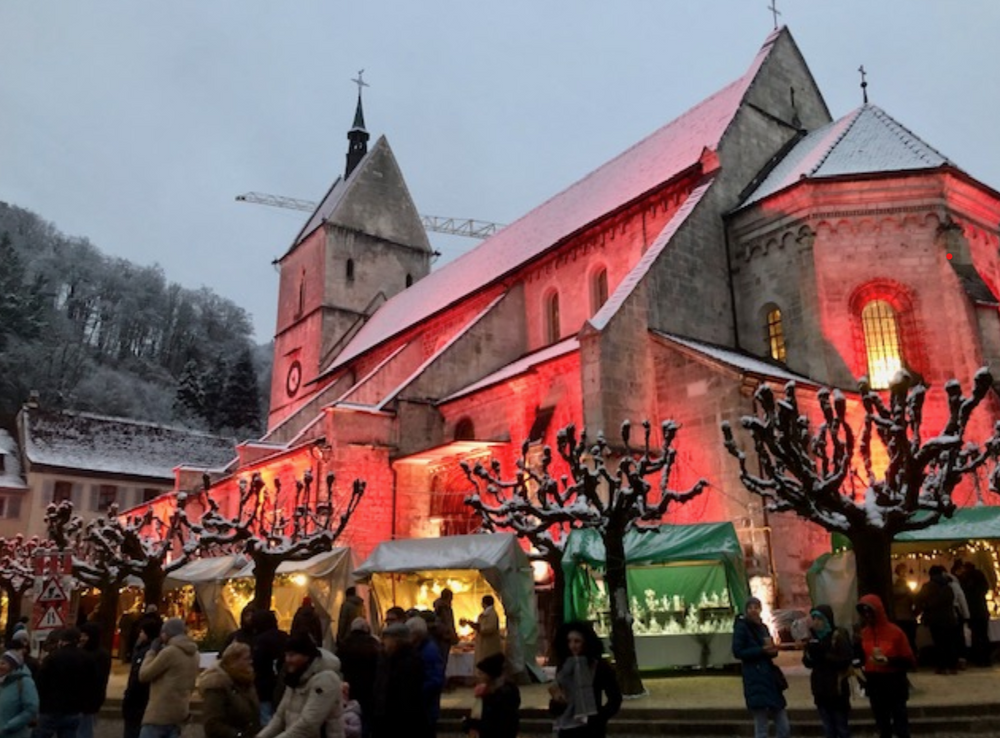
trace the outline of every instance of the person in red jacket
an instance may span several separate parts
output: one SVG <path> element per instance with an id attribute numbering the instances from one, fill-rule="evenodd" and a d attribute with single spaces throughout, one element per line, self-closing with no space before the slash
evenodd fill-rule
<path id="1" fill-rule="evenodd" d="M 869 594 L 860 598 L 857 609 L 861 617 L 861 637 L 864 661 L 863 666 L 867 684 L 866 689 L 880 738 L 910 738 L 907 709 L 909 683 L 905 674 L 917 664 L 906 635 L 902 629 L 889 621 L 882 602 L 878 596 Z"/>

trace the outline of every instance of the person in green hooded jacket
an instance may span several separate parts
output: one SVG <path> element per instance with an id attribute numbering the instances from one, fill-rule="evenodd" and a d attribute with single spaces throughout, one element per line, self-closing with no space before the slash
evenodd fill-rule
<path id="1" fill-rule="evenodd" d="M 9 649 L 0 658 L 0 735 L 4 738 L 28 738 L 39 713 L 39 696 L 34 682 L 29 671 L 21 661 L 20 653 Z"/>

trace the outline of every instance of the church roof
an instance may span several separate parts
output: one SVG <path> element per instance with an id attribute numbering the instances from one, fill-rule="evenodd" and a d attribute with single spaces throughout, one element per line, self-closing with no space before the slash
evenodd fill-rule
<path id="1" fill-rule="evenodd" d="M 805 136 L 774 168 L 742 205 L 748 205 L 763 199 L 804 179 L 934 169 L 951 163 L 947 158 L 877 106 L 866 104 L 838 120 L 821 127 Z"/>
<path id="2" fill-rule="evenodd" d="M 700 163 L 704 150 L 715 150 L 738 110 L 746 92 L 781 34 L 787 32 L 782 29 L 771 34 L 744 75 L 502 230 L 472 250 L 422 279 L 381 306 L 335 359 L 327 371 L 336 369 L 388 339 L 515 270 L 584 228 L 675 178 Z"/>
<path id="3" fill-rule="evenodd" d="M 720 346 L 660 331 L 654 330 L 651 332 L 667 341 L 717 365 L 721 364 L 740 373 L 769 378 L 784 382 L 793 381 L 810 385 L 818 385 L 816 381 L 805 376 L 790 371 L 782 365 L 732 348 Z"/>
<path id="4" fill-rule="evenodd" d="M 235 456 L 235 440 L 190 430 L 121 418 L 66 411 L 58 412 L 29 408 L 22 411 L 19 421 L 24 454 L 33 466 L 94 474 L 173 480 L 173 470 L 182 463 L 186 466 L 211 469 L 225 467 Z"/>

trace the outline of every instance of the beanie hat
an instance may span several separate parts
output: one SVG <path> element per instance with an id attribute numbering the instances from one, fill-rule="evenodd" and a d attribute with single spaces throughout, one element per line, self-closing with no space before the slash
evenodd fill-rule
<path id="1" fill-rule="evenodd" d="M 26 644 L 30 641 L 30 637 L 27 630 L 23 629 L 15 631 L 12 637 L 12 643 L 19 644 Z"/>
<path id="2" fill-rule="evenodd" d="M 501 653 L 495 653 L 481 660 L 475 667 L 493 679 L 499 678 L 503 673 L 506 661 L 505 656 Z"/>
<path id="3" fill-rule="evenodd" d="M 10 665 L 12 669 L 18 669 L 23 663 L 20 653 L 12 650 L 8 650 L 3 653 L 0 659 Z"/>
<path id="4" fill-rule="evenodd" d="M 383 630 L 383 636 L 399 638 L 405 640 L 409 640 L 410 636 L 410 631 L 406 624 L 400 623 L 394 623 Z"/>
<path id="5" fill-rule="evenodd" d="M 362 617 L 357 617 L 351 622 L 350 631 L 353 632 L 357 631 L 371 634 L 371 628 L 367 620 Z"/>
<path id="6" fill-rule="evenodd" d="M 174 637 L 182 635 L 186 633 L 186 628 L 183 620 L 177 616 L 166 620 L 162 627 L 162 633 L 164 640 L 168 641 Z"/>
<path id="7" fill-rule="evenodd" d="M 310 637 L 301 631 L 292 635 L 288 640 L 285 647 L 285 653 L 295 653 L 304 655 L 311 659 L 315 658 L 320 655 L 319 649 Z"/>
<path id="8" fill-rule="evenodd" d="M 755 605 L 762 608 L 762 603 L 760 599 L 756 597 L 752 596 L 746 600 L 744 611 L 748 610 L 751 605 Z"/>

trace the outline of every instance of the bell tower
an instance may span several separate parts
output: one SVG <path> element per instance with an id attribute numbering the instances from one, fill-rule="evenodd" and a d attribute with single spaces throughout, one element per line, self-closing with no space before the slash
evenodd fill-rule
<path id="1" fill-rule="evenodd" d="M 357 106 L 349 133 L 344 176 L 337 178 L 284 255 L 277 261 L 281 272 L 272 380 L 269 429 L 289 418 L 322 389 L 325 370 L 380 304 L 428 274 L 433 251 L 394 154 L 385 136 L 380 136 L 369 150 L 361 94 L 364 83 L 359 72 Z"/>

